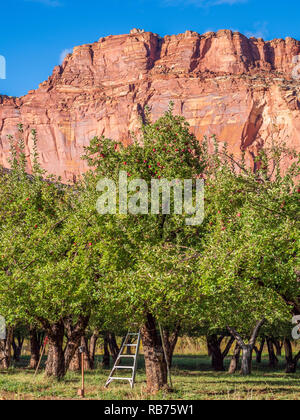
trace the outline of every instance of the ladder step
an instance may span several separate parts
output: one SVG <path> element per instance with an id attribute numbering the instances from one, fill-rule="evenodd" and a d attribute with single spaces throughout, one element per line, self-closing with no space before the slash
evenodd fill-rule
<path id="1" fill-rule="evenodd" d="M 135 355 L 120 355 L 118 358 L 118 359 L 123 358 L 135 358 Z"/>
<path id="2" fill-rule="evenodd" d="M 138 345 L 136 344 L 125 344 L 125 346 L 131 347 L 135 347 Z"/>
<path id="3" fill-rule="evenodd" d="M 131 381 L 133 379 L 131 378 L 117 377 L 112 377 L 108 379 L 113 380 L 127 380 Z"/>
<path id="4" fill-rule="evenodd" d="M 140 334 L 138 333 L 128 333 L 128 335 L 134 335 L 138 336 Z"/>
<path id="5" fill-rule="evenodd" d="M 135 367 L 131 366 L 117 366 L 114 368 L 119 369 L 132 369 Z"/>

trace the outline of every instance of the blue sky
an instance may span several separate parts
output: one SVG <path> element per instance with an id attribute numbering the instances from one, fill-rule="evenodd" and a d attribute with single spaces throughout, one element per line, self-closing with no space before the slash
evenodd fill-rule
<path id="1" fill-rule="evenodd" d="M 59 64 L 62 54 L 77 45 L 97 41 L 100 37 L 115 34 L 127 33 L 134 27 L 141 28 L 161 35 L 182 33 L 189 29 L 202 33 L 212 30 L 227 29 L 237 30 L 247 35 L 262 36 L 265 40 L 290 36 L 300 40 L 300 0 L 287 0 L 282 2 L 271 0 L 124 0 L 97 1 L 93 0 L 10 0 L 1 2 L 0 47 L 0 55 L 5 56 L 7 67 L 6 80 L 0 79 L 0 93 L 15 96 L 26 94 L 28 90 L 37 88 L 39 83 L 48 78 L 55 65 Z"/>

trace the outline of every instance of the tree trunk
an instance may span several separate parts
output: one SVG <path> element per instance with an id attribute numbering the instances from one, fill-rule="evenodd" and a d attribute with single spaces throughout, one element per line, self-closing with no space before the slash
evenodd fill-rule
<path id="1" fill-rule="evenodd" d="M 242 347 L 242 351 L 241 370 L 241 374 L 244 375 L 250 375 L 252 371 L 252 356 L 253 348 L 249 345 L 247 345 Z"/>
<path id="2" fill-rule="evenodd" d="M 219 339 L 217 335 L 210 335 L 212 336 L 207 336 L 207 346 L 211 355 L 212 359 L 212 368 L 216 371 L 223 371 L 225 370 L 224 365 L 224 360 L 227 355 L 229 352 L 232 345 L 234 341 L 235 340 L 233 336 L 231 336 L 228 342 L 224 351 L 222 353 L 221 349 L 221 346 L 222 342 L 225 337 L 224 335 L 220 335 Z"/>
<path id="3" fill-rule="evenodd" d="M 254 345 L 254 349 L 256 353 L 256 361 L 257 363 L 261 363 L 263 350 L 264 348 L 265 340 L 264 336 L 261 340 L 260 346 L 259 349 L 255 346 Z"/>
<path id="4" fill-rule="evenodd" d="M 92 370 L 94 362 L 91 358 L 90 350 L 95 351 L 94 347 L 93 349 L 94 344 L 89 344 L 89 340 L 86 336 L 82 336 L 81 339 L 80 345 L 85 348 L 86 352 L 84 354 L 84 369 L 87 370 Z M 81 356 L 79 352 L 79 349 L 77 349 L 69 365 L 69 370 L 72 371 L 80 371 L 81 369 Z M 93 356 L 94 358 L 94 353 Z"/>
<path id="5" fill-rule="evenodd" d="M 290 374 L 296 373 L 297 369 L 297 364 L 293 359 L 291 360 L 286 362 L 286 364 L 285 373 Z"/>
<path id="6" fill-rule="evenodd" d="M 119 355 L 120 349 L 117 344 L 116 337 L 114 333 L 108 333 L 108 336 L 107 336 L 110 352 L 112 356 L 114 363 Z"/>
<path id="7" fill-rule="evenodd" d="M 160 337 L 157 331 L 156 325 L 156 321 L 152 315 L 148 313 L 146 322 L 141 329 L 141 334 L 144 352 L 145 362 L 147 381 L 147 393 L 155 393 L 163 389 L 168 389 L 167 378 L 167 367 L 161 342 Z"/>
<path id="8" fill-rule="evenodd" d="M 99 336 L 100 335 L 98 330 L 95 330 L 92 335 L 90 339 L 89 350 L 90 359 L 91 369 L 94 369 L 95 367 L 95 361 L 96 347 Z"/>
<path id="9" fill-rule="evenodd" d="M 0 369 L 4 369 L 6 370 L 10 367 L 11 359 L 11 350 L 13 338 L 13 328 L 7 328 L 6 339 L 4 340 L 0 340 Z"/>
<path id="10" fill-rule="evenodd" d="M 285 372 L 288 373 L 296 373 L 297 368 L 297 364 L 300 358 L 300 351 L 294 358 L 293 356 L 293 352 L 291 342 L 289 339 L 285 338 L 284 341 L 285 354 L 286 362 L 286 367 Z"/>
<path id="11" fill-rule="evenodd" d="M 165 329 L 162 330 L 164 343 L 165 348 L 166 352 L 167 362 L 170 369 L 172 367 L 172 363 L 174 351 L 178 340 L 180 330 L 180 326 L 178 325 L 171 334 L 169 330 Z"/>
<path id="12" fill-rule="evenodd" d="M 14 361 L 19 362 L 21 354 L 24 341 L 24 339 L 21 335 L 19 331 L 13 334 L 12 346 L 13 350 L 13 357 Z"/>
<path id="13" fill-rule="evenodd" d="M 267 344 L 269 356 L 269 367 L 274 368 L 277 366 L 278 362 L 278 360 L 275 354 L 274 349 L 273 342 L 272 338 L 267 337 Z"/>
<path id="14" fill-rule="evenodd" d="M 81 370 L 81 357 L 79 353 L 79 350 L 77 349 L 69 365 L 69 370 L 73 372 L 77 372 Z"/>
<path id="15" fill-rule="evenodd" d="M 72 359 L 76 351 L 80 345 L 82 343 L 86 346 L 85 341 L 82 341 L 82 337 L 85 335 L 85 331 L 87 327 L 89 320 L 90 316 L 80 316 L 75 325 L 74 326 L 72 322 L 72 318 L 64 319 L 64 326 L 66 330 L 67 334 L 67 343 L 64 352 L 64 356 L 65 374 L 68 369 Z M 88 347 L 86 349 L 88 352 Z"/>
<path id="16" fill-rule="evenodd" d="M 92 365 L 90 357 L 89 345 L 89 341 L 87 337 L 85 335 L 81 337 L 81 346 L 84 347 L 85 347 L 84 360 L 84 369 L 87 370 L 92 370 Z"/>
<path id="17" fill-rule="evenodd" d="M 225 370 L 223 360 L 222 354 L 220 346 L 221 343 L 216 334 L 208 336 L 207 337 L 207 346 L 211 355 L 212 367 L 215 371 L 223 371 Z"/>
<path id="18" fill-rule="evenodd" d="M 52 376 L 52 361 L 53 363 L 52 354 L 52 346 L 51 346 L 48 341 L 48 351 L 46 363 L 46 367 L 45 372 L 47 376 Z M 48 372 L 50 373 L 47 373 Z"/>
<path id="19" fill-rule="evenodd" d="M 274 344 L 276 351 L 276 356 L 280 356 L 278 357 L 282 356 L 282 345 L 279 340 L 275 339 L 274 338 L 273 343 Z"/>
<path id="20" fill-rule="evenodd" d="M 48 359 L 46 365 L 46 375 L 49 377 L 55 377 L 59 379 L 63 378 L 65 374 L 65 363 L 63 347 L 64 335 L 64 325 L 62 321 L 61 321 L 52 325 L 48 331 L 49 346 Z"/>
<path id="21" fill-rule="evenodd" d="M 212 357 L 212 353 L 209 345 L 208 344 L 207 340 L 206 339 L 207 347 L 207 351 L 208 357 Z"/>
<path id="22" fill-rule="evenodd" d="M 41 318 L 40 320 L 47 332 L 49 343 L 48 357 L 46 367 L 46 376 L 53 376 L 59 379 L 65 376 L 73 357 L 81 342 L 81 338 L 84 334 L 89 321 L 89 316 L 79 316 L 77 323 L 73 326 L 73 321 L 71 317 L 63 319 L 52 325 L 49 324 L 46 320 Z M 67 343 L 65 349 L 63 350 L 64 335 L 65 329 L 67 334 Z"/>
<path id="23" fill-rule="evenodd" d="M 102 361 L 102 366 L 105 367 L 109 367 L 110 365 L 110 359 L 109 346 L 108 333 L 105 333 L 103 337 L 104 343 L 104 353 Z"/>
<path id="24" fill-rule="evenodd" d="M 227 326 L 228 331 L 234 336 L 242 350 L 242 354 L 241 373 L 243 375 L 250 375 L 252 368 L 252 355 L 256 340 L 258 336 L 259 332 L 265 321 L 264 317 L 262 320 L 258 321 L 252 332 L 251 337 L 248 344 L 245 343 L 239 334 L 234 328 Z"/>
<path id="25" fill-rule="evenodd" d="M 239 363 L 241 349 L 238 343 L 237 342 L 234 351 L 234 353 L 231 359 L 230 365 L 228 371 L 228 373 L 233 374 L 237 371 Z"/>
<path id="26" fill-rule="evenodd" d="M 29 365 L 28 367 L 31 369 L 36 369 L 37 366 L 39 361 L 40 355 L 40 344 L 37 331 L 35 327 L 30 327 L 29 331 L 30 341 L 30 349 L 31 355 Z"/>

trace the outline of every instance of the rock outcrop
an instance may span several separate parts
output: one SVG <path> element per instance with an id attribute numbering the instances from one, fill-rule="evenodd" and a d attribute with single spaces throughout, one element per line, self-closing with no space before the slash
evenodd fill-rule
<path id="1" fill-rule="evenodd" d="M 300 81 L 292 77 L 295 72 L 295 59 L 300 53 L 300 41 L 289 38 L 265 42 L 261 39 L 247 38 L 241 34 L 225 30 L 203 34 L 188 31 L 184 34 L 164 37 L 135 28 L 129 35 L 109 36 L 91 44 L 75 47 L 73 53 L 68 55 L 61 66 L 55 67 L 52 76 L 35 90 L 20 98 L 0 97 L 0 165 L 8 166 L 9 147 L 7 135 L 16 133 L 18 123 L 24 123 L 26 148 L 29 156 L 32 143 L 30 131 L 33 127 L 37 130 L 39 141 L 38 145 L 42 166 L 50 172 L 62 176 L 64 180 L 69 180 L 86 170 L 85 162 L 80 159 L 83 149 L 96 134 L 130 143 L 130 131 L 138 132 L 139 120 L 145 106 L 149 105 L 154 120 L 167 109 L 170 99 L 175 103 L 175 112 L 185 116 L 198 139 L 215 134 L 220 142 L 227 142 L 231 151 L 238 156 L 244 149 L 250 164 L 261 145 L 272 140 L 280 141 L 299 150 L 300 146 Z"/>

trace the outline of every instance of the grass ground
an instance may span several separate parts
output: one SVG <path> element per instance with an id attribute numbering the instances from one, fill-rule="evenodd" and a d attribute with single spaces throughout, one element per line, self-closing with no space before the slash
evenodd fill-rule
<path id="1" fill-rule="evenodd" d="M 282 357 L 279 366 L 274 370 L 270 370 L 267 365 L 268 361 L 265 357 L 259 366 L 254 363 L 252 377 L 242 377 L 238 374 L 230 375 L 225 372 L 217 373 L 212 371 L 210 367 L 210 360 L 207 356 L 175 355 L 174 360 L 174 365 L 172 369 L 172 375 L 174 386 L 174 393 L 161 393 L 155 396 L 150 396 L 145 393 L 145 374 L 143 358 L 140 358 L 136 386 L 132 391 L 127 383 L 113 382 L 107 390 L 103 388 L 109 373 L 108 369 L 99 368 L 92 372 L 86 372 L 86 395 L 88 399 L 115 400 L 155 399 L 164 400 L 186 400 L 190 399 L 203 400 L 300 400 L 300 373 L 293 375 L 285 375 L 284 370 L 284 361 Z M 68 373 L 64 381 L 58 382 L 46 379 L 42 371 L 35 379 L 33 373 L 25 368 L 29 358 L 24 357 L 19 365 L 6 372 L 0 372 L 0 399 L 13 399 L 17 400 L 30 399 L 77 399 L 77 391 L 80 386 L 80 373 Z"/>

